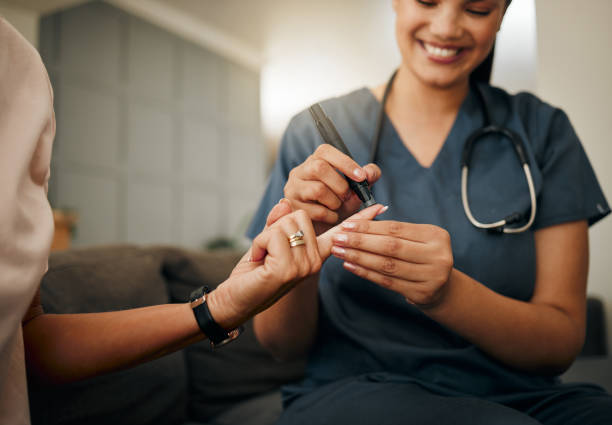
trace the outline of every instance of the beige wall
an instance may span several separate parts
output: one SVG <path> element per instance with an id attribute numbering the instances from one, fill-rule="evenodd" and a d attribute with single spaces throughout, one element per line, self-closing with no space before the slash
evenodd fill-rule
<path id="1" fill-rule="evenodd" d="M 567 112 L 581 139 L 609 202 L 612 202 L 612 33 L 609 26 L 612 15 L 612 0 L 591 0 L 585 3 L 572 0 L 537 0 L 536 7 L 539 58 L 537 92 L 544 100 L 561 107 Z M 590 248 L 591 256 L 589 282 L 589 292 L 603 297 L 607 306 L 608 343 L 612 346 L 612 217 L 608 217 L 590 229 Z"/>
<path id="2" fill-rule="evenodd" d="M 31 43 L 36 47 L 38 47 L 39 28 L 39 13 L 9 5 L 6 2 L 0 1 L 0 15 L 4 17 L 9 22 Z"/>

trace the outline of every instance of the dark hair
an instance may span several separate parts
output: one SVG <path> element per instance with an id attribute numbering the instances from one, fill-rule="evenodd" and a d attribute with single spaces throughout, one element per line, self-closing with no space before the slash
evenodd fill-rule
<path id="1" fill-rule="evenodd" d="M 476 82 L 482 82 L 489 83 L 491 75 L 495 48 L 495 43 L 486 58 L 475 69 L 470 75 L 470 79 Z M 509 6 L 512 0 L 506 0 L 506 8 Z"/>

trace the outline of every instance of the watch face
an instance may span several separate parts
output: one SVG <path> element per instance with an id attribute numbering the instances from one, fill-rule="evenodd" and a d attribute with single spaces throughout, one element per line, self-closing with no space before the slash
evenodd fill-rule
<path id="1" fill-rule="evenodd" d="M 243 332 L 244 328 L 242 325 L 237 328 L 227 332 L 228 336 L 229 337 L 217 343 L 210 341 L 212 349 L 213 348 L 219 348 L 238 338 L 239 335 Z"/>
<path id="2" fill-rule="evenodd" d="M 201 287 L 191 292 L 190 296 L 189 301 L 193 303 L 195 301 L 203 297 L 205 291 L 204 287 Z"/>

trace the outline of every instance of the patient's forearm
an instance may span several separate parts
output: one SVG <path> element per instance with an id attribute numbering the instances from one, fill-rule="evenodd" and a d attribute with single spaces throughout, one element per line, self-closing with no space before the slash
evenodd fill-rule
<path id="1" fill-rule="evenodd" d="M 64 382 L 77 380 L 133 366 L 165 355 L 205 338 L 198 326 L 191 308 L 189 304 L 168 304 L 136 309 L 102 313 L 76 314 L 43 314 L 24 324 L 24 337 L 28 367 L 43 379 L 55 382 Z"/>

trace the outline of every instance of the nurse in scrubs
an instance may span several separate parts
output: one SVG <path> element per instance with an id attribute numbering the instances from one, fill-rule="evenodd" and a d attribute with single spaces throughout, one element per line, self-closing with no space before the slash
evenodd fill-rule
<path id="1" fill-rule="evenodd" d="M 513 96 L 488 84 L 493 44 L 510 0 L 392 0 L 396 16 L 396 37 L 402 59 L 384 107 L 384 117 L 374 163 L 368 163 L 382 96 L 389 83 L 373 88 L 363 88 L 321 104 L 338 129 L 355 160 L 322 143 L 307 110 L 294 117 L 287 128 L 269 185 L 248 234 L 252 236 L 262 229 L 266 213 L 283 196 L 296 208 L 307 210 L 319 234 L 356 211 L 360 203 L 339 173 L 359 181 L 368 178 L 377 201 L 390 206 L 382 221 L 348 220 L 334 237 L 333 257 L 325 262 L 319 274 L 304 280 L 272 308 L 255 317 L 255 331 L 261 343 L 280 359 L 308 355 L 306 379 L 283 389 L 285 409 L 280 424 L 510 423 L 515 424 L 603 424 L 612 418 L 612 397 L 598 386 L 561 383 L 557 376 L 569 367 L 582 348 L 585 332 L 585 305 L 588 258 L 588 227 L 611 212 L 584 151 L 565 113 L 524 92 Z M 528 230 L 514 235 L 475 228 L 464 212 L 461 193 L 461 156 L 466 139 L 484 124 L 485 107 L 494 123 L 511 129 L 523 139 L 531 168 L 537 203 L 535 218 Z M 519 210 L 529 216 L 531 204 L 528 186 L 513 146 L 507 139 L 491 136 L 479 140 L 472 155 L 468 188 L 471 212 L 482 222 L 496 221 Z"/>

